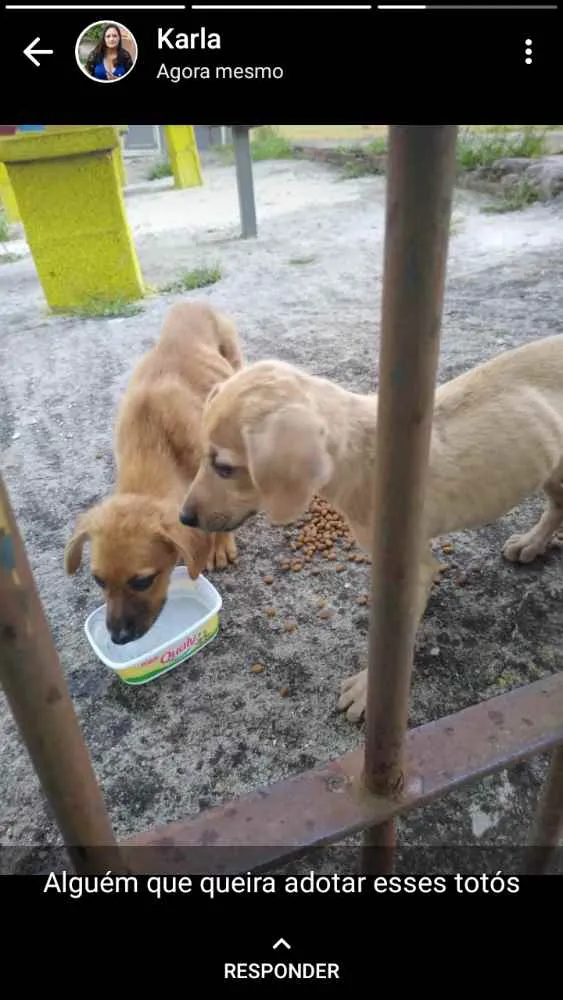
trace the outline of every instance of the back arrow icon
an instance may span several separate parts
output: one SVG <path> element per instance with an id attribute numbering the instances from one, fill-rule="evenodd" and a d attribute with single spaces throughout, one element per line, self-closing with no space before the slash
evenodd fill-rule
<path id="1" fill-rule="evenodd" d="M 53 49 L 48 49 L 41 50 L 34 47 L 40 42 L 40 37 L 38 36 L 23 50 L 23 54 L 33 62 L 36 66 L 40 66 L 40 61 L 34 57 L 37 55 L 44 55 L 53 54 Z"/>
<path id="2" fill-rule="evenodd" d="M 286 949 L 290 950 L 291 946 L 282 938 L 280 938 L 273 946 L 273 950 L 276 950 L 280 945 L 284 945 Z"/>

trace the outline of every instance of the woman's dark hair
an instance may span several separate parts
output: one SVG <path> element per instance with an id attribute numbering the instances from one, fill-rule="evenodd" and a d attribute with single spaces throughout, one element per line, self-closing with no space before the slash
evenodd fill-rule
<path id="1" fill-rule="evenodd" d="M 105 41 L 105 37 L 108 30 L 112 28 L 118 33 L 119 39 L 116 55 L 116 66 L 121 66 L 128 71 L 132 66 L 133 62 L 130 54 L 123 45 L 121 32 L 119 26 L 113 23 L 105 24 L 99 41 L 88 57 L 86 63 L 86 67 L 89 73 L 93 74 L 96 65 L 103 60 L 106 48 Z"/>

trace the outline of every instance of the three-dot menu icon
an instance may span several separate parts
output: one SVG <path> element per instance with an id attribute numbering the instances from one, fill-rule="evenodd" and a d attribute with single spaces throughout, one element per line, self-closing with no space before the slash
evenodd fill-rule
<path id="1" fill-rule="evenodd" d="M 529 37 L 525 41 L 525 63 L 528 65 L 532 64 L 532 41 Z"/>

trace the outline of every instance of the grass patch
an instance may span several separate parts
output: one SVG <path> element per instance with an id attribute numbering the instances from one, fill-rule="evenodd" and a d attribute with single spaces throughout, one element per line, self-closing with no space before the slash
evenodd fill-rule
<path id="1" fill-rule="evenodd" d="M 168 161 L 163 161 L 154 165 L 150 170 L 147 175 L 149 181 L 171 176 L 173 175 L 172 167 Z"/>
<path id="2" fill-rule="evenodd" d="M 465 172 L 473 171 L 478 168 L 491 166 L 496 160 L 508 157 L 536 158 L 548 153 L 547 134 L 554 127 L 542 126 L 463 126 L 459 129 L 456 151 L 458 168 Z M 388 151 L 388 143 L 386 137 L 376 137 L 369 143 L 358 145 L 337 147 L 337 152 L 348 160 L 341 166 L 344 178 L 353 178 L 382 172 L 379 164 L 370 162 L 371 158 L 385 156 Z"/>
<path id="3" fill-rule="evenodd" d="M 344 164 L 342 170 L 343 175 L 345 179 L 350 179 L 363 176 L 372 175 L 377 175 L 381 174 L 381 168 L 368 160 L 360 157 Z"/>
<path id="4" fill-rule="evenodd" d="M 221 269 L 217 266 L 213 267 L 205 267 L 186 272 L 175 281 L 161 288 L 161 292 L 174 292 L 191 291 L 200 288 L 206 287 L 216 283 L 221 279 L 222 275 Z"/>
<path id="5" fill-rule="evenodd" d="M 370 158 L 385 156 L 388 151 L 388 145 L 385 137 L 377 137 L 368 143 L 360 145 L 337 147 L 336 152 L 351 158 L 344 161 L 342 165 L 342 177 L 346 179 L 369 175 L 378 175 L 382 173 L 381 165 L 373 162 Z"/>
<path id="6" fill-rule="evenodd" d="M 385 155 L 388 150 L 388 144 L 386 138 L 380 137 L 382 138 L 376 138 L 366 145 L 367 152 L 371 155 Z"/>
<path id="7" fill-rule="evenodd" d="M 523 178 L 506 190 L 501 196 L 498 202 L 484 206 L 481 211 L 486 214 L 501 214 L 521 210 L 531 205 L 543 200 L 541 194 L 536 187 L 527 180 Z"/>
<path id="8" fill-rule="evenodd" d="M 67 310 L 55 310 L 79 318 L 109 318 L 128 317 L 139 314 L 143 310 L 140 303 L 117 298 L 113 300 L 103 300 L 92 298 L 82 306 Z"/>
<path id="9" fill-rule="evenodd" d="M 461 213 L 453 211 L 451 216 L 450 223 L 450 236 L 456 235 L 463 229 L 464 221 L 464 217 Z"/>
<path id="10" fill-rule="evenodd" d="M 488 132 L 497 134 L 519 132 L 523 130 L 530 129 L 538 130 L 545 132 L 563 130 L 563 125 L 474 125 L 468 125 L 463 127 L 478 133 Z"/>
<path id="11" fill-rule="evenodd" d="M 0 208 L 0 242 L 6 242 L 10 240 L 12 235 L 11 227 L 6 218 L 4 211 Z"/>
<path id="12" fill-rule="evenodd" d="M 252 161 L 257 161 L 281 159 L 294 159 L 295 155 L 292 143 L 280 133 L 278 129 L 270 125 L 266 125 L 250 131 L 250 150 Z M 224 165 L 232 165 L 235 161 L 234 145 L 232 143 L 213 147 Z"/>
<path id="13" fill-rule="evenodd" d="M 0 256 L 0 266 L 6 264 L 12 263 L 16 261 L 21 258 L 16 254 L 12 253 L 2 253 Z"/>
<path id="14" fill-rule="evenodd" d="M 539 131 L 533 126 L 525 126 L 517 133 L 508 131 L 506 126 L 491 126 L 486 133 L 465 129 L 459 131 L 456 152 L 458 166 L 465 171 L 470 171 L 478 168 L 491 166 L 496 160 L 507 157 L 524 157 L 531 158 L 543 155 L 546 151 L 546 130 Z"/>
<path id="15" fill-rule="evenodd" d="M 288 139 L 281 135 L 277 129 L 270 125 L 266 125 L 260 127 L 251 133 L 251 139 L 250 144 L 252 159 L 256 161 L 263 160 L 290 158 L 294 158 L 293 145 Z"/>
<path id="16" fill-rule="evenodd" d="M 288 264 L 296 266 L 302 266 L 310 264 L 315 262 L 316 258 L 315 256 L 306 256 L 302 257 L 294 257 L 289 259 Z"/>

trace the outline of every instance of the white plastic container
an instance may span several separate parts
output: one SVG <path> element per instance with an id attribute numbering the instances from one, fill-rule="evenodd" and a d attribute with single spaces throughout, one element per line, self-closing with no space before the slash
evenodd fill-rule
<path id="1" fill-rule="evenodd" d="M 205 577 L 201 576 L 195 581 L 191 580 L 185 567 L 179 566 L 174 569 L 171 575 L 167 601 L 155 623 L 143 637 L 125 645 L 114 644 L 111 640 L 105 623 L 106 605 L 99 607 L 87 619 L 84 626 L 87 638 L 96 656 L 124 682 L 130 685 L 145 684 L 183 663 L 210 642 L 216 635 L 219 629 L 219 613 L 222 606 L 222 599 L 219 593 Z"/>

